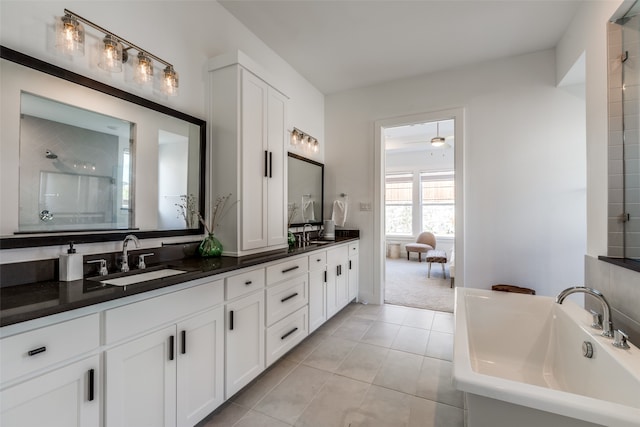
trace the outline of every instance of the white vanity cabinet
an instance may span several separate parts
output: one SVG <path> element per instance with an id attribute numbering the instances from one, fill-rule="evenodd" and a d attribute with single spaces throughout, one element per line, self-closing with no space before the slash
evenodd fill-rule
<path id="1" fill-rule="evenodd" d="M 45 425 L 50 426 L 100 426 L 100 375 L 101 369 L 99 357 L 95 355 L 99 346 L 99 314 L 92 314 L 25 332 L 4 338 L 0 341 L 0 425 L 7 426 Z"/>
<path id="2" fill-rule="evenodd" d="M 349 300 L 348 279 L 348 246 L 344 245 L 333 248 L 327 250 L 327 318 L 331 317 L 348 304 Z"/>
<path id="3" fill-rule="evenodd" d="M 225 398 L 228 399 L 262 372 L 265 368 L 265 339 L 264 335 L 265 303 L 264 288 L 265 272 L 264 267 L 226 278 L 226 294 L 236 296 L 233 300 L 227 302 L 225 308 L 226 365 L 225 370 Z"/>
<path id="4" fill-rule="evenodd" d="M 215 281 L 106 311 L 104 315 L 106 344 L 117 343 L 105 350 L 105 416 L 104 425 L 116 427 L 149 425 L 158 426 L 193 426 L 223 402 L 224 353 L 223 316 L 223 281 Z"/>
<path id="5" fill-rule="evenodd" d="M 233 200 L 239 200 L 222 221 L 218 238 L 224 242 L 226 252 L 241 255 L 268 249 L 287 247 L 287 190 L 285 145 L 287 138 L 287 97 L 265 81 L 254 66 L 250 70 L 244 64 L 252 62 L 239 53 L 234 57 L 225 56 L 214 58 L 209 63 L 211 137 L 214 142 L 212 149 L 212 176 L 213 198 L 231 193 Z"/>
<path id="6" fill-rule="evenodd" d="M 359 282 L 359 242 L 353 242 L 348 245 L 349 250 L 348 263 L 348 300 L 351 301 L 358 298 Z"/>
<path id="7" fill-rule="evenodd" d="M 327 255 L 326 251 L 318 251 L 308 256 L 309 268 L 309 333 L 314 331 L 327 320 L 327 306 L 326 301 L 327 297 L 327 270 L 326 265 Z"/>

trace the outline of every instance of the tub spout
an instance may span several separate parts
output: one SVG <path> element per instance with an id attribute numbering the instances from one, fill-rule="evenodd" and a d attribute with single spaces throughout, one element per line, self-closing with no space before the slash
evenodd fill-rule
<path id="1" fill-rule="evenodd" d="M 602 330 L 603 328 L 602 336 L 613 338 L 613 326 L 610 315 L 611 312 L 609 304 L 602 293 L 599 291 L 588 287 L 580 286 L 568 288 L 560 292 L 556 298 L 556 303 L 561 304 L 566 297 L 574 293 L 585 293 L 594 297 L 601 303 L 603 309 Z"/>

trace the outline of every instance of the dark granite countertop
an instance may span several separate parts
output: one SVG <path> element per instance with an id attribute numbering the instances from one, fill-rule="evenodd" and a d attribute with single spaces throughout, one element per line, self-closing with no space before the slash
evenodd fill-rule
<path id="1" fill-rule="evenodd" d="M 359 240 L 357 238 L 339 238 L 335 242 L 311 245 L 304 248 L 282 249 L 249 256 L 209 258 L 191 257 L 175 260 L 155 266 L 151 265 L 144 271 L 152 271 L 156 269 L 169 268 L 186 271 L 177 275 L 133 284 L 126 287 L 102 284 L 98 281 L 105 279 L 93 277 L 69 282 L 62 282 L 55 280 L 45 280 L 0 288 L 0 327 L 6 326 L 101 303 L 170 286 L 189 281 L 225 273 L 318 250 L 329 248 L 346 242 Z M 109 274 L 109 278 L 129 275 L 136 272 L 132 270 L 128 273 Z"/>

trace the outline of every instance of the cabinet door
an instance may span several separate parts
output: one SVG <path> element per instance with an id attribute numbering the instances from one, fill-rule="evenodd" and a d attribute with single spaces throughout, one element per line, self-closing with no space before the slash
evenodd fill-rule
<path id="1" fill-rule="evenodd" d="M 44 426 L 51 427 L 96 427 L 100 426 L 100 395 L 99 376 L 100 370 L 99 357 L 97 355 L 53 371 L 4 390 L 0 394 L 1 409 L 0 424 L 4 427 Z"/>
<path id="2" fill-rule="evenodd" d="M 264 370 L 265 366 L 264 305 L 264 292 L 260 291 L 226 305 L 225 316 L 226 355 L 225 384 L 225 399 L 229 398 L 247 384 Z"/>
<path id="3" fill-rule="evenodd" d="M 358 263 L 359 259 L 357 254 L 350 257 L 348 263 L 348 300 L 351 301 L 357 299 L 358 295 L 359 281 L 359 267 Z"/>
<path id="4" fill-rule="evenodd" d="M 347 276 L 348 272 L 347 268 L 348 262 L 348 248 L 344 246 L 327 250 L 327 317 L 331 317 L 348 303 L 348 285 Z"/>
<path id="5" fill-rule="evenodd" d="M 177 325 L 178 338 L 176 347 L 177 359 L 177 425 L 181 427 L 192 426 L 196 424 L 220 405 L 224 400 L 223 395 L 224 379 L 224 319 L 223 306 L 205 312 L 193 318 L 182 322 Z"/>
<path id="6" fill-rule="evenodd" d="M 269 176 L 267 183 L 268 205 L 268 246 L 284 244 L 287 242 L 287 186 L 285 162 L 286 158 L 285 147 L 287 123 L 287 101 L 286 97 L 274 89 L 269 87 L 268 92 L 268 107 L 267 111 L 268 121 L 268 136 Z"/>
<path id="7" fill-rule="evenodd" d="M 327 272 L 326 269 L 311 271 L 309 274 L 309 333 L 311 333 L 327 320 L 327 306 L 326 302 L 327 296 L 327 285 L 325 280 Z"/>
<path id="8" fill-rule="evenodd" d="M 174 426 L 176 422 L 176 329 L 174 325 L 119 346 L 105 352 L 106 367 L 105 374 L 106 391 L 105 396 L 105 425 L 116 427 L 141 427 L 145 426 L 162 427 Z"/>
<path id="9" fill-rule="evenodd" d="M 269 171 L 269 156 L 267 144 L 267 127 L 266 110 L 268 86 L 261 80 L 246 70 L 241 69 L 241 145 L 240 149 L 242 162 L 241 171 L 241 184 L 242 194 L 239 198 L 242 222 L 241 232 L 242 240 L 242 250 L 248 250 L 264 247 L 268 245 L 267 222 L 267 187 Z"/>

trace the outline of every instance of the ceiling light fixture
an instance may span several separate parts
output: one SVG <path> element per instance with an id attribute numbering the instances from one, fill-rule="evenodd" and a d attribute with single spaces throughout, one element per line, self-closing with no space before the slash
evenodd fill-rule
<path id="1" fill-rule="evenodd" d="M 300 145 L 303 150 L 315 153 L 319 152 L 319 141 L 315 138 L 308 134 L 294 127 L 291 133 L 291 146 L 298 146 Z"/>
<path id="2" fill-rule="evenodd" d="M 440 147 L 444 145 L 445 143 L 445 138 L 440 136 L 439 135 L 439 122 L 436 122 L 437 126 L 436 136 L 435 137 L 431 139 L 431 145 L 435 147 Z"/>
<path id="3" fill-rule="evenodd" d="M 128 51 L 132 49 L 138 52 L 134 73 L 134 80 L 140 84 L 146 84 L 153 81 L 153 60 L 165 66 L 160 83 L 160 89 L 165 95 L 174 96 L 178 94 L 179 81 L 178 74 L 170 63 L 140 48 L 136 45 L 86 19 L 67 9 L 64 9 L 64 14 L 56 24 L 56 47 L 63 52 L 75 55 L 84 55 L 85 35 L 84 27 L 79 23 L 81 22 L 104 34 L 98 67 L 110 72 L 122 72 L 124 63 L 126 63 L 129 56 Z"/>

